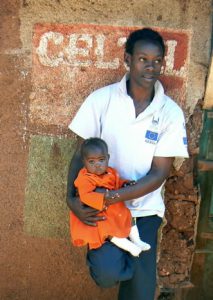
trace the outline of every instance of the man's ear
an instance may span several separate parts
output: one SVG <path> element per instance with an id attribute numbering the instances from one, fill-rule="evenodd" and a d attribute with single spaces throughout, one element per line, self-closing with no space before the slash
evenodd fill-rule
<path id="1" fill-rule="evenodd" d="M 108 154 L 108 161 L 110 158 L 110 154 Z"/>
<path id="2" fill-rule="evenodd" d="M 125 52 L 124 55 L 124 61 L 127 67 L 130 67 L 131 59 L 131 55 L 129 53 Z"/>

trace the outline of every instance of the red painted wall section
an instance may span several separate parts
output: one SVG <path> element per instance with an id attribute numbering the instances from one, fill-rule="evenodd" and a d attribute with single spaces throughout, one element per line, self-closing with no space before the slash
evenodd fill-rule
<path id="1" fill-rule="evenodd" d="M 59 127 L 66 128 L 70 120 L 73 116 L 86 96 L 92 91 L 107 84 L 117 81 L 124 75 L 125 69 L 123 61 L 124 45 L 127 37 L 131 31 L 137 29 L 137 27 L 125 27 L 93 25 L 73 25 L 51 24 L 38 24 L 34 26 L 33 41 L 33 55 L 32 74 L 33 90 L 30 97 L 30 121 L 32 126 L 39 125 L 46 127 L 53 125 Z M 155 28 L 163 35 L 166 45 L 166 54 L 163 74 L 161 79 L 165 87 L 167 93 L 183 106 L 185 99 L 188 71 L 188 59 L 190 48 L 190 32 L 165 29 L 159 28 Z"/>

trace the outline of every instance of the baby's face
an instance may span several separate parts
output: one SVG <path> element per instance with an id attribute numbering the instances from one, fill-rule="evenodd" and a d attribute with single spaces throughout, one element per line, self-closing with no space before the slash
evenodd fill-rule
<path id="1" fill-rule="evenodd" d="M 108 165 L 109 155 L 104 150 L 97 148 L 88 151 L 86 156 L 85 156 L 83 161 L 84 163 L 84 165 L 88 172 L 93 174 L 100 175 L 104 174 L 106 172 Z"/>

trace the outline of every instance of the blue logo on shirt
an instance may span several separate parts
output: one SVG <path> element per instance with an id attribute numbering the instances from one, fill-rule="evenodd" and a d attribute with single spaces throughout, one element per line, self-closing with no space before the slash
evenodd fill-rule
<path id="1" fill-rule="evenodd" d="M 147 140 L 156 141 L 157 141 L 158 137 L 158 133 L 156 132 L 152 132 L 154 131 L 147 130 L 146 133 L 145 137 Z"/>
<path id="2" fill-rule="evenodd" d="M 187 139 L 187 137 L 183 137 L 183 144 L 186 145 L 188 144 Z"/>

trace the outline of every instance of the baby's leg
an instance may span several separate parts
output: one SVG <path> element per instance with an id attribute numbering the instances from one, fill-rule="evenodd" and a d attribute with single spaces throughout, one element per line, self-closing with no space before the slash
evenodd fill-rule
<path id="1" fill-rule="evenodd" d="M 146 251 L 150 249 L 151 248 L 149 244 L 144 242 L 140 239 L 139 232 L 136 224 L 134 218 L 133 219 L 133 226 L 131 228 L 129 236 L 130 240 L 142 250 L 140 251 Z"/>
<path id="2" fill-rule="evenodd" d="M 120 248 L 129 252 L 134 256 L 139 256 L 142 250 L 141 247 L 132 242 L 126 238 L 111 237 L 110 240 L 111 242 Z"/>

